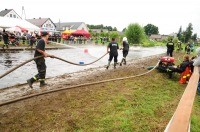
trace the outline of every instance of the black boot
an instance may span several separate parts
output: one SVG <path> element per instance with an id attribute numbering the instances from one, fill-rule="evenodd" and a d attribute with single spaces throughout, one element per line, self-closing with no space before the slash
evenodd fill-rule
<path id="1" fill-rule="evenodd" d="M 32 79 L 27 80 L 27 82 L 30 88 L 33 88 L 32 85 L 34 82 L 35 81 L 34 78 L 30 78 Z"/>
<path id="2" fill-rule="evenodd" d="M 124 65 L 126 65 L 126 59 L 124 57 Z"/>
<path id="3" fill-rule="evenodd" d="M 121 67 L 124 60 L 124 58 L 122 58 L 120 65 Z"/>
<path id="4" fill-rule="evenodd" d="M 110 65 L 110 63 L 112 62 L 108 61 L 108 66 L 107 64 L 106 69 L 108 69 Z"/>
<path id="5" fill-rule="evenodd" d="M 40 81 L 40 87 L 42 87 L 47 86 L 47 82 L 46 84 L 45 81 Z"/>
<path id="6" fill-rule="evenodd" d="M 116 69 L 116 66 L 117 62 L 114 62 L 114 69 Z"/>

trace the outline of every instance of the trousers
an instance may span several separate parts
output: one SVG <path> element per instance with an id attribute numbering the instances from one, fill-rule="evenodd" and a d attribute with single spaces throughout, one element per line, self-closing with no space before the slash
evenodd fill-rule
<path id="1" fill-rule="evenodd" d="M 117 56 L 111 55 L 109 56 L 109 60 L 107 60 L 111 62 L 114 57 L 114 62 L 115 62 L 119 61 L 117 60 L 118 56 L 116 55 Z"/>
<path id="2" fill-rule="evenodd" d="M 45 80 L 46 74 L 46 66 L 44 58 L 34 61 L 36 62 L 36 64 L 38 72 L 38 74 L 34 76 L 34 79 L 37 80 Z"/>

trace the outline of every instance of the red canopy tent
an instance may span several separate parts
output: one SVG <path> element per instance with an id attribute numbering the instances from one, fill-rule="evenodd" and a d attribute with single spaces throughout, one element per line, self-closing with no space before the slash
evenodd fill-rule
<path id="1" fill-rule="evenodd" d="M 21 28 L 19 29 L 23 32 L 28 32 L 28 30 L 19 26 L 15 26 L 19 28 Z"/>
<path id="2" fill-rule="evenodd" d="M 82 30 L 78 30 L 74 32 L 73 31 L 72 35 L 82 35 L 88 38 L 90 37 L 90 33 L 86 32 L 88 31 Z"/>

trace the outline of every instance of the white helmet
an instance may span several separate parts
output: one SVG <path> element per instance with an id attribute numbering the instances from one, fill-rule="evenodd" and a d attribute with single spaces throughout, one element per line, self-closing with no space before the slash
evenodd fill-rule
<path id="1" fill-rule="evenodd" d="M 125 37 L 123 37 L 123 41 L 127 41 L 127 38 Z"/>

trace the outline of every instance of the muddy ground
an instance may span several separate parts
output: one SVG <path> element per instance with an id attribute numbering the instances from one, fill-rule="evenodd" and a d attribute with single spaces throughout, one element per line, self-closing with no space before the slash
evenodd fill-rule
<path id="1" fill-rule="evenodd" d="M 33 89 L 32 89 L 26 84 L 21 84 L 6 88 L 0 89 L 0 103 L 5 101 L 19 97 L 48 90 L 57 88 L 61 88 L 86 83 L 92 82 L 121 77 L 127 76 L 136 75 L 140 73 L 146 72 L 146 68 L 149 66 L 155 65 L 161 55 L 154 55 L 156 56 L 145 57 L 145 58 L 129 61 L 128 64 L 121 67 L 118 65 L 117 69 L 114 69 L 112 64 L 107 71 L 105 68 L 107 66 L 96 68 L 92 68 L 72 73 L 64 74 L 61 76 L 54 77 L 52 78 L 48 78 L 46 81 L 48 85 L 46 87 L 42 88 L 39 87 L 39 83 L 37 83 L 37 82 L 33 84 Z"/>
<path id="2" fill-rule="evenodd" d="M 108 96 L 114 94 L 117 92 L 128 92 L 126 91 L 116 91 L 109 88 L 110 86 L 122 88 L 126 84 L 127 80 L 111 83 L 104 83 L 96 85 L 80 87 L 75 89 L 66 90 L 36 97 L 8 105 L 0 107 L 0 131 L 53 131 L 51 130 L 59 131 L 63 131 L 67 130 L 72 131 L 79 130 L 78 126 L 76 126 L 76 120 L 72 120 L 73 113 L 85 113 L 82 111 L 83 107 L 89 107 L 93 109 L 97 108 L 104 103 L 99 96 L 101 93 L 103 97 L 105 92 L 109 92 Z M 26 84 L 12 87 L 0 90 L 0 98 L 1 102 L 2 102 L 19 97 L 35 93 L 52 89 L 63 88 L 75 85 L 91 82 L 104 80 L 109 79 L 129 76 L 136 75 L 142 73 L 147 72 L 146 68 L 149 66 L 154 66 L 162 55 L 153 56 L 131 61 L 126 65 L 121 67 L 119 66 L 114 70 L 112 65 L 107 71 L 104 66 L 93 69 L 89 69 L 75 73 L 67 74 L 53 78 L 47 79 L 48 86 L 40 89 L 38 82 L 33 85 L 34 89 L 30 89 Z M 142 77 L 137 78 L 133 79 L 141 83 L 145 83 L 145 79 L 149 78 L 155 74 L 154 72 Z M 58 125 L 52 118 L 47 115 L 52 113 L 56 115 L 56 120 L 59 116 L 60 121 Z M 163 126 L 159 129 L 159 125 L 152 129 L 152 131 L 163 131 Z M 64 117 L 59 114 L 58 109 L 61 114 L 64 110 L 70 112 L 70 115 L 65 113 Z M 95 112 L 95 114 L 99 113 L 98 108 Z M 98 92 L 98 99 L 94 98 L 95 97 Z M 27 118 L 29 117 L 34 117 L 28 120 Z M 80 104 L 84 105 L 77 108 Z M 180 55 L 176 54 L 176 58 Z M 177 103 L 178 99 L 174 102 Z M 75 102 L 74 100 L 80 100 Z M 172 101 L 173 107 L 175 107 L 173 103 Z M 71 107 L 65 107 L 69 105 Z M 166 120 L 164 124 L 167 124 Z M 178 98 L 181 94 L 177 96 Z M 90 124 L 92 123 L 86 122 Z"/>

